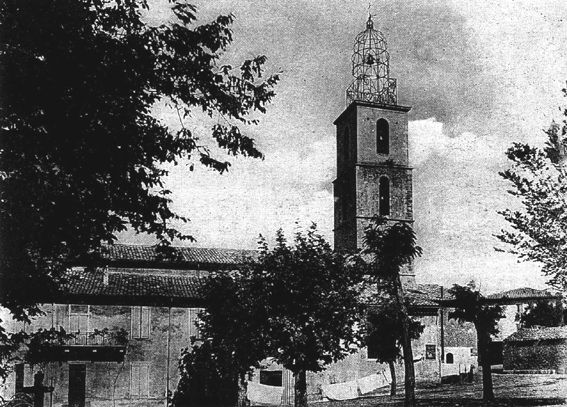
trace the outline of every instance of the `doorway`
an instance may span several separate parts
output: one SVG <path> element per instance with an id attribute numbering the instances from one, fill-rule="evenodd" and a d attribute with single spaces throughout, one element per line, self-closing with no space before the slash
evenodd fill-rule
<path id="1" fill-rule="evenodd" d="M 69 364 L 69 384 L 68 403 L 69 407 L 85 407 L 86 378 L 86 364 Z"/>

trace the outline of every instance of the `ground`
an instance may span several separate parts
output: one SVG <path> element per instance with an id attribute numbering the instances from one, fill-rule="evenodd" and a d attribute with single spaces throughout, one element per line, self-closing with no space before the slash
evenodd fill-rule
<path id="1" fill-rule="evenodd" d="M 493 374 L 494 390 L 497 401 L 489 405 L 494 407 L 513 406 L 567 406 L 567 375 L 538 375 Z M 419 401 L 417 406 L 482 406 L 482 388 L 481 377 L 477 376 L 474 383 L 417 386 L 416 394 Z M 397 406 L 403 405 L 403 390 L 401 387 L 398 392 L 401 396 L 393 399 L 388 396 L 370 397 L 347 401 L 314 403 L 318 407 L 352 407 Z"/>

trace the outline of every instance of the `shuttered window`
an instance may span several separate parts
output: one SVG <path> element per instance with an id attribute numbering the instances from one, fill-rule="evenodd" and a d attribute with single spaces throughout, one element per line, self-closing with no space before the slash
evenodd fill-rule
<path id="1" fill-rule="evenodd" d="M 151 329 L 151 322 L 150 307 L 131 307 L 131 338 L 149 338 Z"/>
<path id="2" fill-rule="evenodd" d="M 131 364 L 130 385 L 130 396 L 133 398 L 149 398 L 149 364 L 145 363 L 134 362 Z"/>
<path id="3" fill-rule="evenodd" d="M 79 345 L 85 345 L 88 343 L 89 325 L 89 305 L 69 305 L 69 333 L 74 335 L 72 342 Z"/>

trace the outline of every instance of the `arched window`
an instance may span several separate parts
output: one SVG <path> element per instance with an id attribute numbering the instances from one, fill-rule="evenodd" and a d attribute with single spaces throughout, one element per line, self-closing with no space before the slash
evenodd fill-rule
<path id="1" fill-rule="evenodd" d="M 380 178 L 379 185 L 379 214 L 382 216 L 386 216 L 390 215 L 390 180 L 384 176 Z"/>
<path id="2" fill-rule="evenodd" d="M 389 154 L 389 126 L 388 122 L 384 119 L 378 119 L 376 126 L 376 136 L 377 154 Z"/>
<path id="3" fill-rule="evenodd" d="M 454 362 L 454 357 L 452 353 L 447 353 L 446 356 L 446 363 L 449 364 L 453 364 Z"/>

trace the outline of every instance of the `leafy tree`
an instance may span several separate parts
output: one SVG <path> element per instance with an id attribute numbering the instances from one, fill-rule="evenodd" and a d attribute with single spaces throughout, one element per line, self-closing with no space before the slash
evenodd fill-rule
<path id="1" fill-rule="evenodd" d="M 504 317 L 503 309 L 498 305 L 489 305 L 478 290 L 473 281 L 466 286 L 455 285 L 449 290 L 449 294 L 454 298 L 449 302 L 455 309 L 449 313 L 449 318 L 456 319 L 462 322 L 470 322 L 474 324 L 477 334 L 478 353 L 482 369 L 483 383 L 483 400 L 488 401 L 494 399 L 494 395 L 492 378 L 490 361 L 488 357 L 488 350 L 492 335 L 498 334 L 498 328 L 497 324 L 498 320 Z"/>
<path id="2" fill-rule="evenodd" d="M 172 405 L 178 407 L 190 406 L 215 407 L 226 407 L 236 405 L 237 401 L 238 385 L 234 372 L 227 368 L 227 360 L 231 360 L 231 355 L 227 349 L 215 347 L 211 341 L 206 340 L 201 344 L 183 349 L 179 363 L 180 379 L 172 400 Z"/>
<path id="3" fill-rule="evenodd" d="M 415 375 L 412 349 L 411 344 L 411 322 L 408 312 L 400 276 L 400 272 L 403 267 L 408 267 L 415 258 L 421 255 L 422 251 L 416 243 L 416 236 L 411 226 L 405 222 L 399 222 L 389 225 L 387 219 L 375 217 L 365 230 L 363 254 L 370 257 L 371 265 L 369 271 L 371 277 L 379 287 L 386 287 L 393 299 L 401 325 L 401 341 L 404 361 L 405 379 L 405 406 L 415 406 Z"/>
<path id="4" fill-rule="evenodd" d="M 102 242 L 111 242 L 130 225 L 136 231 L 155 235 L 164 247 L 173 240 L 191 238 L 176 229 L 175 222 L 186 220 L 171 209 L 169 194 L 163 183 L 169 165 L 183 161 L 198 162 L 222 173 L 228 169 L 229 163 L 212 156 L 206 142 L 183 121 L 195 111 L 201 111 L 212 117 L 217 114 L 226 121 L 211 128 L 214 143 L 230 154 L 262 158 L 252 138 L 242 133 L 240 127 L 257 123 L 255 112 L 265 112 L 266 104 L 273 98 L 278 75 L 260 79 L 266 58 L 261 56 L 245 61 L 237 68 L 220 64 L 220 58 L 231 42 L 233 15 L 223 15 L 204 25 L 195 25 L 196 8 L 184 0 L 171 0 L 172 20 L 160 25 L 149 25 L 143 17 L 149 8 L 147 0 L 1 0 L 0 5 L 0 76 L 3 80 L 0 110 L 0 236 L 0 304 L 10 309 L 16 318 L 24 319 L 39 313 L 36 301 L 55 289 L 67 268 L 73 264 L 92 265 L 97 263 Z M 151 110 L 158 102 L 178 111 L 180 122 L 179 131 L 152 116 Z"/>
<path id="5" fill-rule="evenodd" d="M 523 260 L 531 260 L 542 264 L 542 272 L 550 278 L 549 285 L 563 290 L 567 290 L 567 233 L 567 203 L 565 199 L 567 191 L 567 170 L 565 166 L 567 146 L 566 142 L 567 130 L 567 108 L 562 110 L 564 118 L 561 124 L 553 123 L 546 132 L 548 141 L 543 149 L 515 142 L 506 153 L 512 164 L 511 168 L 499 174 L 511 184 L 510 194 L 520 199 L 521 210 L 508 209 L 500 212 L 514 230 L 502 230 L 497 238 L 508 245 L 507 250 Z M 563 89 L 563 93 L 567 98 L 567 89 Z"/>
<path id="6" fill-rule="evenodd" d="M 268 345 L 266 335 L 267 313 L 260 303 L 265 284 L 260 275 L 252 273 L 249 267 L 244 266 L 241 270 L 228 273 L 214 273 L 207 281 L 203 290 L 207 309 L 199 315 L 199 331 L 204 343 L 193 348 L 192 352 L 185 350 L 180 362 L 181 378 L 174 400 L 176 406 L 197 405 L 237 405 L 241 407 L 247 405 L 246 392 L 247 377 L 253 367 L 257 367 L 260 361 L 267 357 Z M 209 373 L 203 374 L 203 369 L 210 369 Z"/>
<path id="7" fill-rule="evenodd" d="M 520 317 L 521 326 L 528 328 L 538 326 L 552 327 L 561 326 L 564 324 L 566 312 L 560 302 L 556 301 L 539 301 L 529 305 L 522 315 Z"/>
<path id="8" fill-rule="evenodd" d="M 270 342 L 270 355 L 274 360 L 293 372 L 295 379 L 295 406 L 303 407 L 307 406 L 306 383 L 306 371 L 317 372 L 323 370 L 326 365 L 335 362 L 356 351 L 357 347 L 362 344 L 364 333 L 360 323 L 363 313 L 360 290 L 363 275 L 360 261 L 356 256 L 348 259 L 332 250 L 331 246 L 317 233 L 315 224 L 305 232 L 298 232 L 295 236 L 293 245 L 288 244 L 281 230 L 277 232 L 275 247 L 270 251 L 266 242 L 262 240 L 259 260 L 255 270 L 265 281 L 261 300 L 268 318 L 268 334 Z"/>
<path id="9" fill-rule="evenodd" d="M 370 308 L 367 319 L 368 325 L 368 335 L 366 339 L 367 346 L 372 346 L 373 351 L 378 363 L 388 363 L 392 379 L 391 388 L 391 396 L 395 396 L 397 383 L 395 368 L 395 362 L 401 357 L 402 339 L 403 316 L 396 304 L 387 296 L 383 296 L 383 301 L 375 306 Z M 409 334 L 411 339 L 418 339 L 423 331 L 424 325 L 417 321 L 409 319 Z"/>

